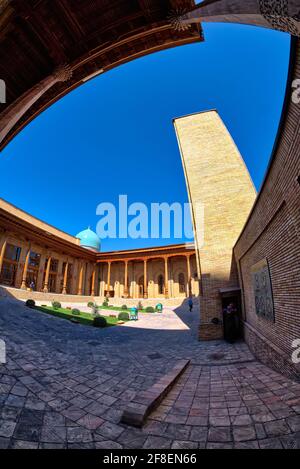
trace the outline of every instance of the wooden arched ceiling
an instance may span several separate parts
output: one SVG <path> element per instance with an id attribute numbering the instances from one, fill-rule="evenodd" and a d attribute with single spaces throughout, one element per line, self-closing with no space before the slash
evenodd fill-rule
<path id="1" fill-rule="evenodd" d="M 67 81 L 59 81 L 44 90 L 38 99 L 31 103 L 25 113 L 21 114 L 10 130 L 5 133 L 0 144 L 0 150 L 31 120 L 55 101 L 100 71 L 105 71 L 131 60 L 149 53 L 180 45 L 202 41 L 203 37 L 200 25 L 193 25 L 183 30 L 178 31 L 171 26 L 170 15 L 188 10 L 195 5 L 193 0 L 0 0 L 0 78 L 6 82 L 7 104 L 0 104 L 0 124 L 10 109 L 15 116 L 23 97 L 49 76 L 61 65 L 66 64 L 72 75 Z"/>

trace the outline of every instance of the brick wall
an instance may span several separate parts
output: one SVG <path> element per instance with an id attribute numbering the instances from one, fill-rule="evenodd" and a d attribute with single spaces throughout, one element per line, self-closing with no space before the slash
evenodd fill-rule
<path id="1" fill-rule="evenodd" d="M 222 327 L 211 324 L 213 318 L 222 319 L 222 306 L 220 289 L 236 287 L 238 282 L 232 254 L 233 247 L 244 225 L 255 200 L 256 193 L 247 169 L 241 156 L 229 133 L 217 112 L 213 110 L 180 118 L 175 120 L 175 128 L 180 148 L 190 201 L 193 208 L 192 216 L 195 229 L 195 241 L 198 251 L 199 274 L 201 279 L 201 294 L 200 298 L 201 322 L 199 331 L 200 339 L 216 339 L 224 337 Z M 202 246 L 197 232 L 204 228 L 204 243 Z M 201 218 L 201 211 L 196 210 L 200 203 L 204 207 L 204 219 Z"/>
<path id="2" fill-rule="evenodd" d="M 265 181 L 248 221 L 234 249 L 235 256 L 239 270 L 240 281 L 243 292 L 244 318 L 246 323 L 245 336 L 253 352 L 263 361 L 289 375 L 299 374 L 299 370 L 292 362 L 292 340 L 300 338 L 300 186 L 297 180 L 300 174 L 300 104 L 294 104 L 291 99 L 291 81 L 296 78 L 300 78 L 300 41 L 294 38 L 292 48 L 290 74 L 285 107 L 280 131 Z M 251 276 L 251 266 L 265 258 L 268 259 L 273 290 L 275 315 L 275 323 L 271 322 L 256 315 L 254 293 Z"/>

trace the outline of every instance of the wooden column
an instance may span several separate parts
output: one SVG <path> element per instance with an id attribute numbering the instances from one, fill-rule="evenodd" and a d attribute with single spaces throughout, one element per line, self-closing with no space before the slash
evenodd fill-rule
<path id="1" fill-rule="evenodd" d="M 45 253 L 42 253 L 41 255 L 37 279 L 36 291 L 41 292 L 43 289 L 43 281 L 44 267 L 46 259 L 46 257 Z"/>
<path id="2" fill-rule="evenodd" d="M 2 270 L 4 258 L 7 245 L 7 241 L 5 240 L 1 248 L 0 255 L 0 275 Z"/>
<path id="3" fill-rule="evenodd" d="M 147 269 L 147 259 L 144 259 L 144 298 L 147 299 L 148 297 L 148 286 Z"/>
<path id="4" fill-rule="evenodd" d="M 168 267 L 168 257 L 166 257 L 164 258 L 165 264 L 165 298 L 168 299 L 169 297 L 169 287 L 168 282 L 169 284 Z"/>
<path id="5" fill-rule="evenodd" d="M 27 274 L 30 257 L 31 249 L 30 245 L 29 248 L 27 252 L 24 267 L 22 277 L 22 281 L 21 288 L 22 290 L 26 290 L 27 287 L 26 282 L 27 278 Z"/>
<path id="6" fill-rule="evenodd" d="M 127 298 L 128 298 L 128 262 L 126 259 L 125 264 L 125 269 L 124 286 L 124 297 Z"/>
<path id="7" fill-rule="evenodd" d="M 55 70 L 53 74 L 47 77 L 26 92 L 13 103 L 5 109 L 1 115 L 0 122 L 0 144 L 15 125 L 25 114 L 48 90 L 59 82 L 64 82 L 69 80 L 72 75 L 72 69 L 68 66 L 62 66 Z"/>
<path id="8" fill-rule="evenodd" d="M 44 293 L 48 293 L 48 287 L 50 271 L 51 263 L 51 259 L 52 261 L 51 255 L 48 259 L 46 269 L 44 285 L 43 290 Z"/>
<path id="9" fill-rule="evenodd" d="M 92 279 L 91 292 L 91 296 L 95 296 L 96 284 L 95 286 L 96 276 L 96 265 L 93 266 Z"/>
<path id="10" fill-rule="evenodd" d="M 111 273 L 111 264 L 113 263 L 109 262 L 108 261 L 108 265 L 107 282 L 107 286 L 106 290 L 108 295 L 110 295 L 110 289 Z"/>
<path id="11" fill-rule="evenodd" d="M 65 268 L 63 283 L 63 287 L 62 294 L 66 295 L 67 293 L 67 286 L 68 276 L 69 262 L 67 261 Z"/>
<path id="12" fill-rule="evenodd" d="M 78 288 L 77 295 L 82 295 L 83 291 L 83 274 L 84 266 L 82 262 L 80 263 L 79 264 L 79 275 Z"/>
<path id="13" fill-rule="evenodd" d="M 60 294 L 61 292 L 61 281 L 64 275 L 63 270 L 63 261 L 60 259 L 59 258 L 58 263 L 57 272 L 55 286 L 55 293 Z"/>
<path id="14" fill-rule="evenodd" d="M 187 264 L 187 269 L 188 289 L 187 288 L 189 297 L 192 296 L 191 279 L 191 274 L 190 255 L 188 255 L 186 256 Z"/>

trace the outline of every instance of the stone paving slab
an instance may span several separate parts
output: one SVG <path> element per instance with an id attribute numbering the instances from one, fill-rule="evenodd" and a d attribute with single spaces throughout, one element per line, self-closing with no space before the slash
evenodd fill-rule
<path id="1" fill-rule="evenodd" d="M 166 374 L 160 378 L 160 380 L 145 391 L 140 392 L 137 396 L 135 396 L 125 409 L 121 418 L 121 422 L 131 426 L 142 427 L 146 421 L 147 417 L 157 408 L 161 402 L 167 395 L 170 390 L 188 366 L 190 362 L 189 360 L 180 360 L 175 366 L 175 367 Z"/>
<path id="2" fill-rule="evenodd" d="M 173 327 L 171 316 L 168 328 L 161 330 L 157 324 L 151 328 L 117 327 L 101 330 L 74 324 L 28 309 L 22 303 L 0 298 L 0 338 L 5 340 L 7 347 L 7 363 L 0 366 L 0 448 L 142 448 L 208 448 L 300 448 L 300 384 L 286 378 L 256 361 L 244 343 L 230 345 L 223 342 L 200 343 L 196 340 L 197 314 L 191 313 L 182 307 L 174 312 L 187 327 L 179 330 Z M 191 364 L 141 430 L 120 423 L 122 413 L 130 401 L 152 386 L 175 366 L 178 360 L 190 360 Z"/>

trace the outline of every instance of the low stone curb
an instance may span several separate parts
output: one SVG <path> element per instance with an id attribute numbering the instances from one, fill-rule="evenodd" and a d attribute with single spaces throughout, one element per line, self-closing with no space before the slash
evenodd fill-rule
<path id="1" fill-rule="evenodd" d="M 170 391 L 173 386 L 186 369 L 190 363 L 190 360 L 180 360 L 173 369 L 166 374 L 160 380 L 147 390 L 140 393 L 128 404 L 121 418 L 121 423 L 141 428 L 144 424 L 148 416 L 155 410 Z"/>

